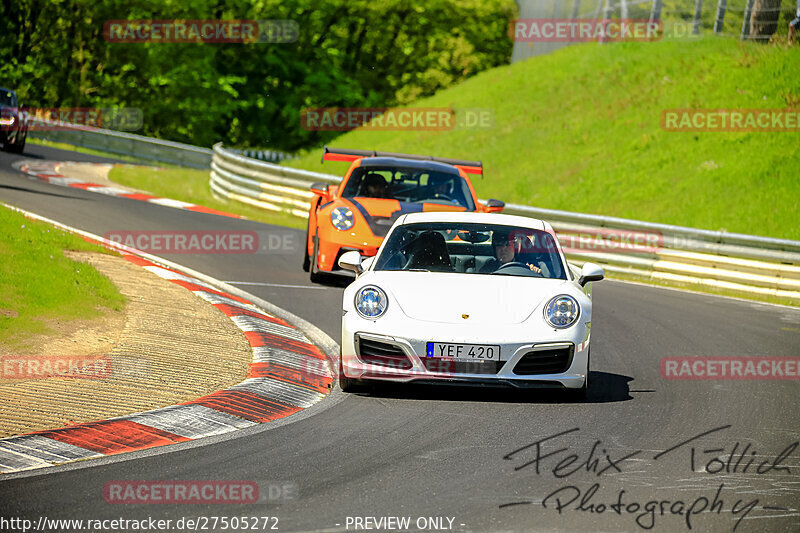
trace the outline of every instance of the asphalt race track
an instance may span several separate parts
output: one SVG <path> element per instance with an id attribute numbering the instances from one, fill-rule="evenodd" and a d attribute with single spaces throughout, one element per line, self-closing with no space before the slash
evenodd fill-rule
<path id="1" fill-rule="evenodd" d="M 546 394 L 485 389 L 392 388 L 363 395 L 346 395 L 338 391 L 305 417 L 203 446 L 177 445 L 153 452 L 137 452 L 115 461 L 91 462 L 0 480 L 0 517 L 92 519 L 179 519 L 183 517 L 276 517 L 279 531 L 356 531 L 382 524 L 382 531 L 398 530 L 388 517 L 408 517 L 411 530 L 493 531 L 800 531 L 800 381 L 678 381 L 662 379 L 658 363 L 665 356 L 800 356 L 800 310 L 614 282 L 595 283 L 591 389 L 588 403 L 565 403 Z M 1 153 L 0 158 L 0 200 L 96 234 L 126 230 L 254 230 L 286 236 L 294 249 L 257 254 L 159 255 L 247 290 L 312 322 L 340 343 L 341 288 L 312 285 L 301 268 L 303 232 L 223 217 L 190 212 L 43 183 L 20 174 L 10 164 L 22 157 Z M 181 505 L 168 504 L 130 505 L 105 503 L 104 484 L 118 480 L 251 480 L 292 486 L 291 493 L 255 504 Z M 57 160 L 104 161 L 100 158 L 29 145 L 24 157 Z"/>

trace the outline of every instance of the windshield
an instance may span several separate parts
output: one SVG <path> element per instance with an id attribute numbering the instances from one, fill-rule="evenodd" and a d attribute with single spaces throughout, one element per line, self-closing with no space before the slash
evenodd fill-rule
<path id="1" fill-rule="evenodd" d="M 487 275 L 505 275 L 554 279 L 568 279 L 553 236 L 545 231 L 522 227 L 501 225 L 465 223 L 422 223 L 400 226 L 391 233 L 375 263 L 375 270 L 386 270 L 429 271 Z"/>
<path id="2" fill-rule="evenodd" d="M 460 175 L 416 168 L 388 167 L 357 167 L 348 180 L 342 193 L 343 197 L 387 198 L 409 203 L 431 203 L 462 207 L 469 211 L 475 211 L 475 205 L 467 183 Z"/>

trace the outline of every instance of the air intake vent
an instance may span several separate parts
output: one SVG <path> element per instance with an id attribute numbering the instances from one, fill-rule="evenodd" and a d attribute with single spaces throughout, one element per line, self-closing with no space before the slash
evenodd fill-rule
<path id="1" fill-rule="evenodd" d="M 359 338 L 357 344 L 358 357 L 365 363 L 391 367 L 399 369 L 409 369 L 413 366 L 411 362 L 400 347 L 394 344 Z"/>
<path id="2" fill-rule="evenodd" d="M 571 364 L 574 351 L 574 346 L 542 350 L 534 350 L 525 354 L 515 366 L 513 372 L 518 375 L 558 374 L 566 371 Z"/>

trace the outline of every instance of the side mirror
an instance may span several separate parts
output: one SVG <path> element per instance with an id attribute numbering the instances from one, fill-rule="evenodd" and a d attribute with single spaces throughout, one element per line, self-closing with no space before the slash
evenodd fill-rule
<path id="1" fill-rule="evenodd" d="M 362 262 L 362 257 L 358 251 L 348 251 L 341 255 L 338 262 L 339 266 L 343 269 L 352 271 L 358 274 L 363 273 Z"/>
<path id="2" fill-rule="evenodd" d="M 313 184 L 312 184 L 310 188 L 312 192 L 321 196 L 327 195 L 329 190 L 329 184 L 322 182 L 318 182 Z"/>
<path id="3" fill-rule="evenodd" d="M 584 287 L 588 282 L 598 281 L 604 279 L 604 270 L 599 265 L 592 263 L 587 262 L 583 266 L 581 270 L 581 275 L 579 280 L 579 284 Z"/>
<path id="4" fill-rule="evenodd" d="M 372 256 L 370 257 L 364 258 L 361 262 L 361 272 L 368 270 L 374 261 L 376 256 Z"/>
<path id="5" fill-rule="evenodd" d="M 505 203 L 499 200 L 493 199 L 489 199 L 485 204 L 486 208 L 486 212 L 500 212 L 505 208 Z"/>

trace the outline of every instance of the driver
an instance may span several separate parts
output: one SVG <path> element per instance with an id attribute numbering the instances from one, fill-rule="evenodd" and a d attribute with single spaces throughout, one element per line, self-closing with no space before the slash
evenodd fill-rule
<path id="1" fill-rule="evenodd" d="M 516 261 L 516 252 L 515 241 L 508 231 L 496 230 L 492 232 L 492 245 L 495 258 L 490 260 L 480 269 L 479 273 L 491 273 L 496 271 L 506 264 L 511 263 Z M 530 270 L 536 273 L 541 273 L 542 269 L 535 265 L 528 263 L 524 263 Z"/>
<path id="2" fill-rule="evenodd" d="M 440 197 L 451 200 L 451 194 L 452 180 L 445 177 L 437 176 L 431 176 L 430 181 L 430 188 L 433 198 L 440 198 Z"/>
<path id="3" fill-rule="evenodd" d="M 365 191 L 367 196 L 373 198 L 391 198 L 386 181 L 380 174 L 370 173 L 364 177 L 362 189 Z"/>

